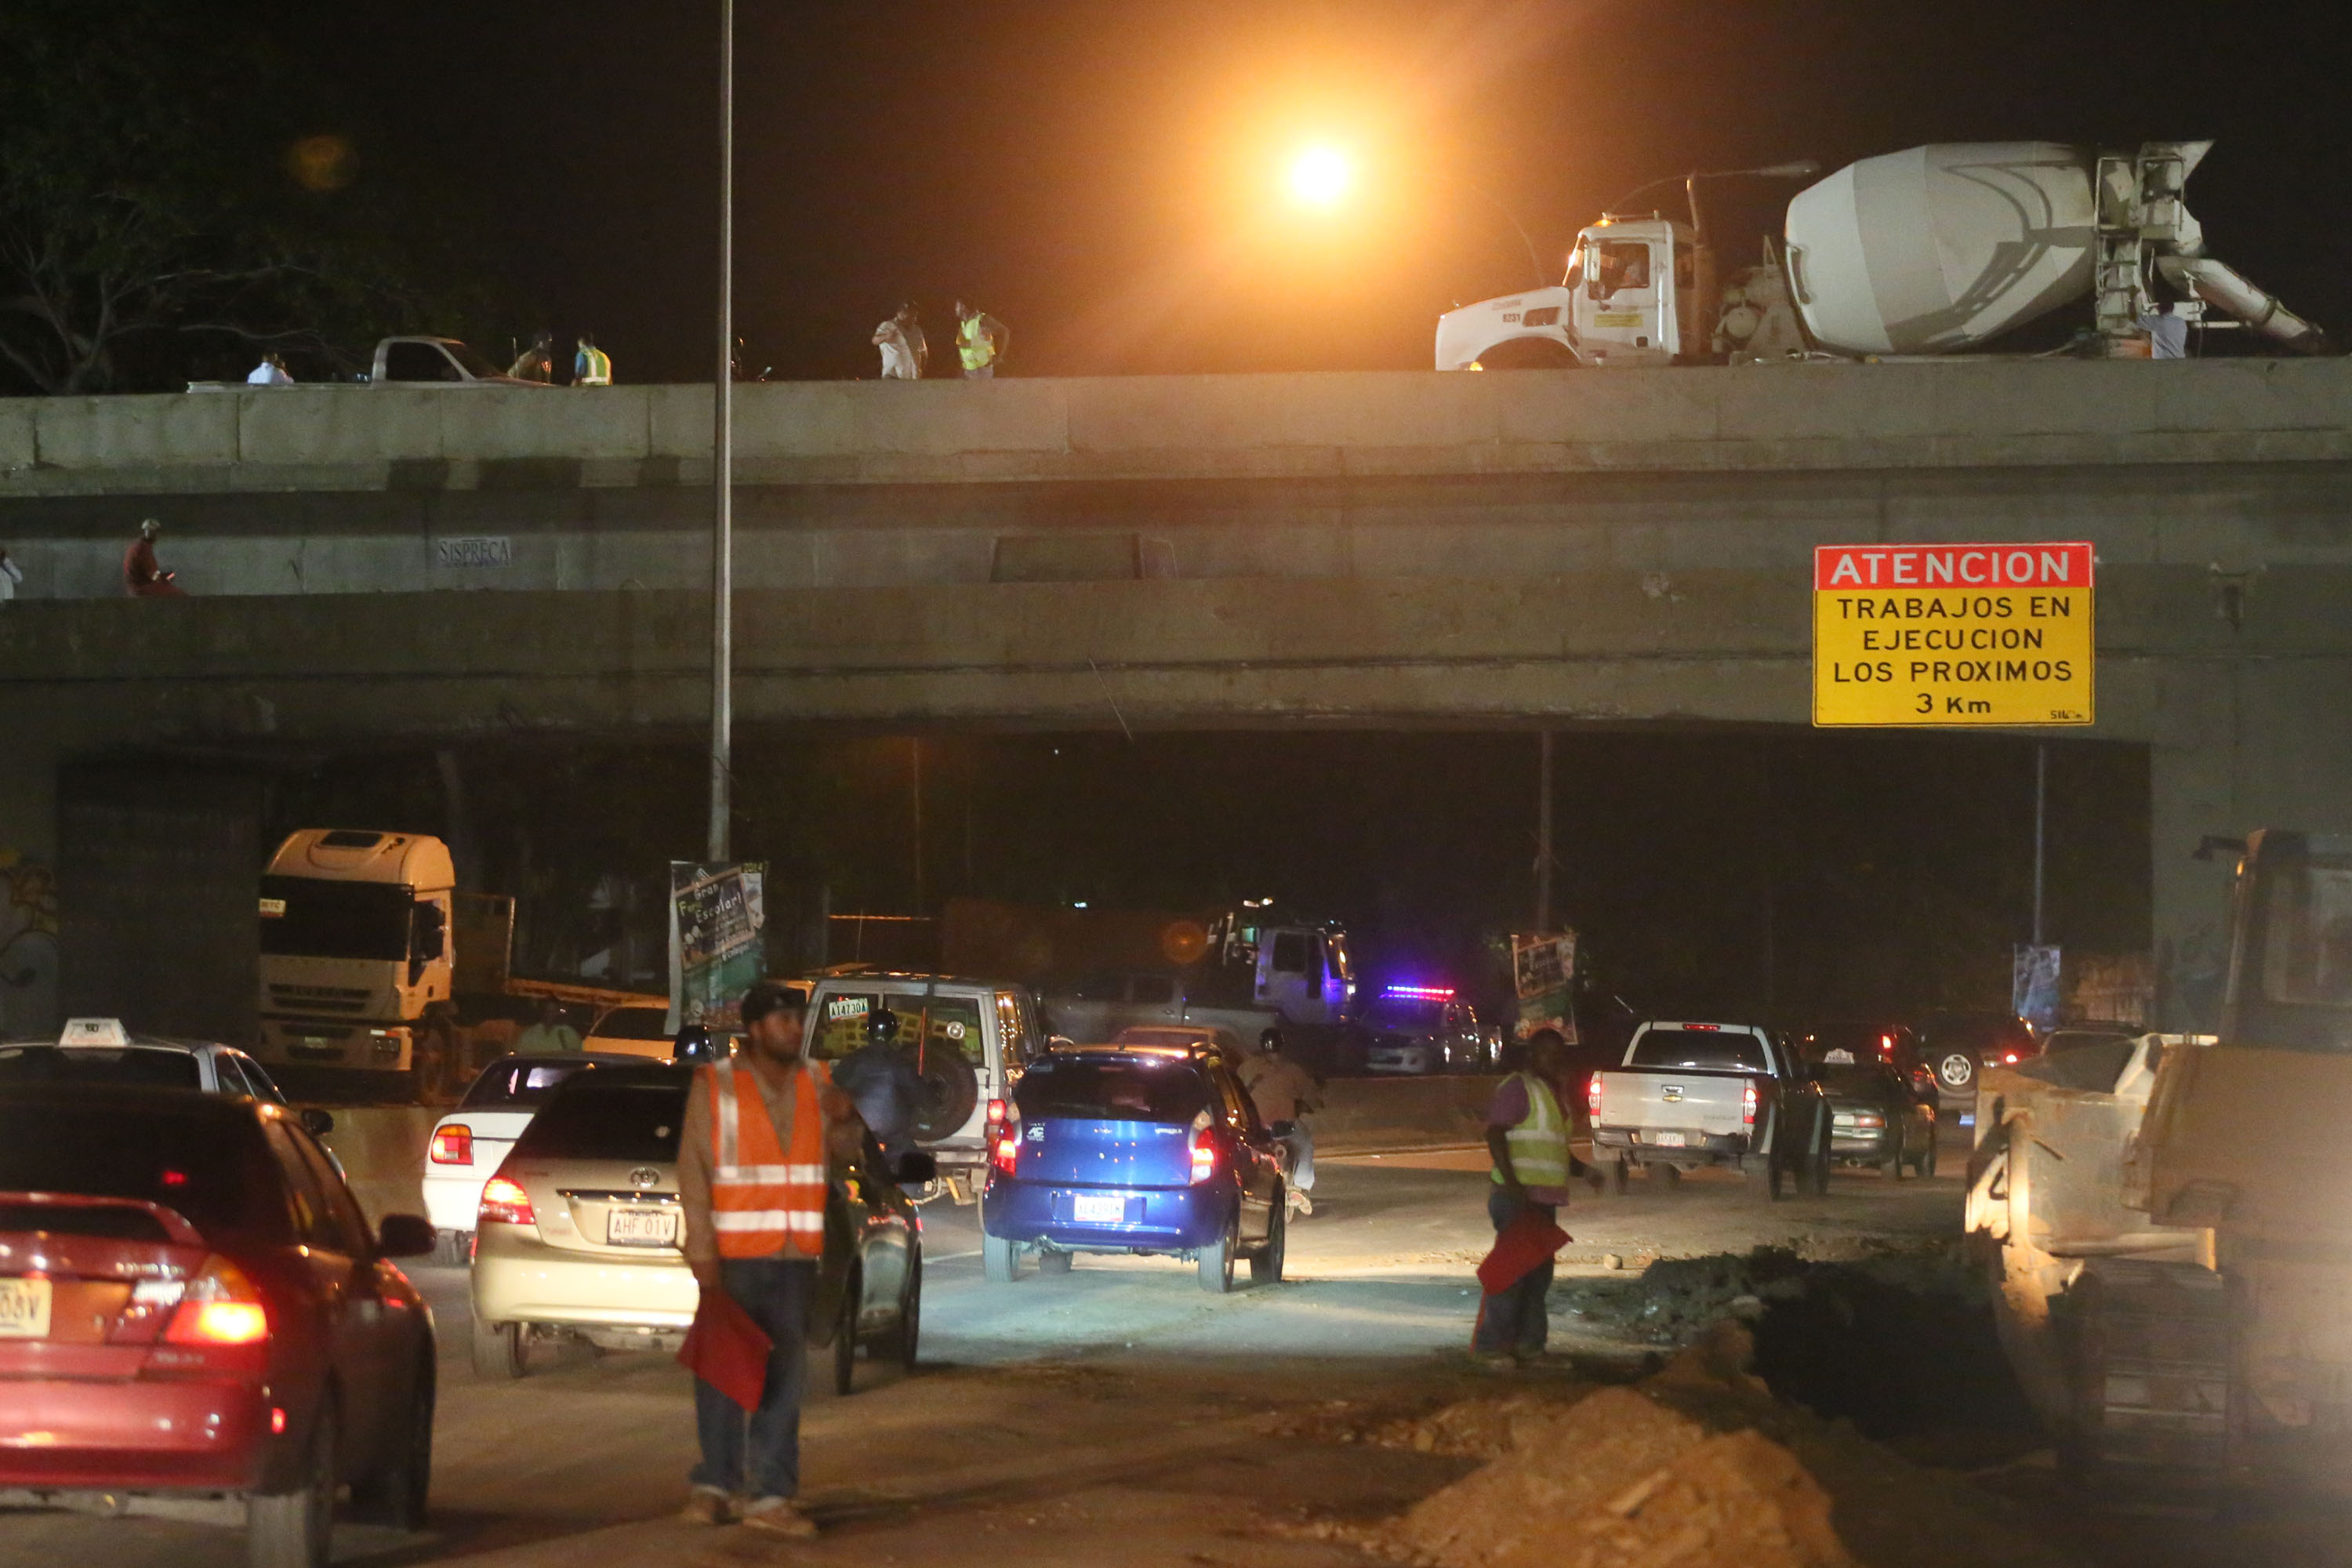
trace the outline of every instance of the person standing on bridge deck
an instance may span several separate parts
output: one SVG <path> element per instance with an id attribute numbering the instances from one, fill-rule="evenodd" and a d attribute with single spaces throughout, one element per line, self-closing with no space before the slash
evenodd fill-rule
<path id="1" fill-rule="evenodd" d="M 1526 1065 L 1498 1084 L 1487 1118 L 1486 1140 L 1492 1161 L 1488 1213 L 1498 1237 L 1530 1207 L 1547 1223 L 1556 1223 L 1557 1211 L 1568 1203 L 1570 1179 L 1581 1175 L 1598 1193 L 1604 1184 L 1601 1173 L 1575 1158 L 1570 1147 L 1572 1124 L 1565 1093 L 1567 1052 L 1560 1034 L 1545 1028 L 1529 1039 Z M 1548 1295 L 1555 1270 L 1549 1255 L 1501 1289 L 1484 1293 L 1472 1349 L 1482 1363 L 1507 1367 L 1540 1355 L 1548 1336 Z"/>
<path id="2" fill-rule="evenodd" d="M 507 374 L 510 379 L 547 384 L 552 381 L 552 331 L 542 328 L 535 336 L 530 345 L 520 353 L 510 365 Z"/>
<path id="3" fill-rule="evenodd" d="M 992 379 L 1009 348 L 1010 331 L 999 320 L 959 299 L 955 307 L 959 321 L 957 345 L 965 379 Z"/>
<path id="4" fill-rule="evenodd" d="M 294 379 L 287 370 L 279 354 L 273 352 L 267 353 L 247 379 L 247 384 L 274 387 L 294 385 Z"/>
<path id="5" fill-rule="evenodd" d="M 541 1054 L 583 1050 L 582 1037 L 566 1022 L 563 1009 L 553 997 L 542 997 L 538 1005 L 536 1021 L 517 1037 L 512 1048 L 519 1054 Z"/>
<path id="6" fill-rule="evenodd" d="M 572 384 L 576 386 L 610 386 L 613 381 L 611 358 L 594 344 L 591 335 L 583 332 L 577 340 Z"/>
<path id="7" fill-rule="evenodd" d="M 903 302 L 892 318 L 877 326 L 871 340 L 881 351 L 881 379 L 921 379 L 928 360 L 928 343 L 920 326 L 917 306 L 910 301 Z"/>
<path id="8" fill-rule="evenodd" d="M 798 1506 L 800 1406 L 806 1381 L 806 1334 L 825 1245 L 825 1204 L 832 1176 L 860 1154 L 867 1132 L 848 1096 L 834 1086 L 824 1066 L 805 1058 L 803 1010 L 783 986 L 762 981 L 746 994 L 740 1009 L 745 1046 L 741 1061 L 721 1060 L 698 1068 L 681 1123 L 677 1168 L 686 1256 L 701 1292 L 730 1298 L 772 1341 L 760 1404 L 747 1413 L 727 1392 L 697 1377 L 695 1397 L 699 1455 L 683 1516 L 688 1522 L 716 1525 L 735 1518 L 748 1528 L 791 1539 L 813 1539 L 818 1528 Z"/>
<path id="9" fill-rule="evenodd" d="M 23 581 L 23 573 L 9 557 L 5 548 L 0 548 L 0 603 L 11 602 L 16 595 L 16 588 Z"/>
<path id="10" fill-rule="evenodd" d="M 162 530 L 158 519 L 149 518 L 142 521 L 138 536 L 127 548 L 121 570 L 125 594 L 136 597 L 185 596 L 176 584 L 174 573 L 161 570 L 153 545 Z"/>

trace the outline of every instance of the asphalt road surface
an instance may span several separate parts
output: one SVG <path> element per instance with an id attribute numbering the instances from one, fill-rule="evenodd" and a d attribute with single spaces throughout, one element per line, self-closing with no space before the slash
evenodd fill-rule
<path id="1" fill-rule="evenodd" d="M 524 1381 L 484 1384 L 470 1373 L 465 1271 L 434 1267 L 413 1271 L 433 1301 L 443 1354 L 432 1531 L 417 1536 L 349 1525 L 337 1531 L 337 1562 L 615 1568 L 774 1563 L 1361 1563 L 1344 1547 L 1251 1532 L 1307 1509 L 1380 1517 L 1460 1474 L 1462 1460 L 1269 1437 L 1268 1426 L 1333 1399 L 1412 1405 L 1497 1385 L 1464 1354 L 1475 1304 L 1471 1271 L 1487 1246 L 1483 1150 L 1325 1159 L 1313 1217 L 1293 1225 L 1286 1283 L 1213 1299 L 1176 1261 L 1080 1259 L 1071 1275 L 990 1287 L 981 1278 L 975 1211 L 934 1204 L 927 1213 L 923 1364 L 915 1374 L 862 1364 L 853 1395 L 814 1392 L 803 1420 L 803 1500 L 828 1529 L 821 1542 L 796 1547 L 674 1521 L 694 1453 L 689 1381 L 667 1356 L 546 1347 Z M 1948 1234 L 1958 1227 L 1961 1189 L 1954 1173 L 1923 1183 L 1840 1173 L 1829 1196 L 1757 1205 L 1726 1178 L 1573 1205 L 1563 1271 L 1787 1241 L 1818 1254 L 1882 1237 Z M 226 1568 L 244 1561 L 241 1532 L 199 1518 L 0 1511 L 0 1563 Z M 1554 1349 L 1629 1355 L 1559 1318 Z M 1956 1129 L 1942 1168 L 1957 1173 L 1963 1160 Z M 1563 1364 L 1518 1375 L 1568 1377 Z"/>

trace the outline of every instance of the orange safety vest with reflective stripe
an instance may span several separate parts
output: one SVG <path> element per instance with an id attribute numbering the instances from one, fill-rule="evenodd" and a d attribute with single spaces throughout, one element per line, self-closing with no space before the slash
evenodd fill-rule
<path id="1" fill-rule="evenodd" d="M 730 1061 L 702 1068 L 709 1077 L 713 1133 L 712 1223 L 720 1256 L 731 1258 L 759 1258 L 789 1252 L 814 1258 L 822 1256 L 828 1170 L 820 1091 L 831 1085 L 824 1066 L 804 1062 L 794 1075 L 791 1147 L 784 1147 L 756 1084 L 738 1088 L 736 1065 Z"/>

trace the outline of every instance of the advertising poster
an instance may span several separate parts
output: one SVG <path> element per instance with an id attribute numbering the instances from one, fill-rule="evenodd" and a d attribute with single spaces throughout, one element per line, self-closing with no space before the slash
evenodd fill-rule
<path id="1" fill-rule="evenodd" d="M 2062 951 L 2059 947 L 2019 944 L 2013 950 L 2012 1012 L 2045 1031 L 2055 1026 L 2060 1017 Z"/>
<path id="2" fill-rule="evenodd" d="M 1554 1029 L 1570 1046 L 1579 1042 L 1571 1003 L 1577 938 L 1574 931 L 1528 934 L 1513 933 L 1510 937 L 1512 966 L 1518 1016 L 1514 1026 L 1515 1038 L 1525 1039 L 1545 1027 Z"/>
<path id="3" fill-rule="evenodd" d="M 740 1006 L 746 991 L 764 974 L 764 862 L 717 867 L 673 860 L 670 865 L 670 1031 L 698 1022 L 720 1032 L 740 1027 Z"/>

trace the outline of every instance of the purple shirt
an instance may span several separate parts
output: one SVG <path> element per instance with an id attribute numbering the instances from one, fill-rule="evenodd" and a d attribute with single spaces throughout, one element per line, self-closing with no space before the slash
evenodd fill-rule
<path id="1" fill-rule="evenodd" d="M 1499 1083 L 1490 1106 L 1487 1120 L 1488 1130 L 1507 1130 L 1527 1121 L 1530 1110 L 1529 1097 L 1524 1079 L 1515 1073 Z M 1529 1186 L 1524 1189 L 1530 1202 L 1557 1207 L 1565 1205 L 1570 1199 L 1566 1187 Z"/>

